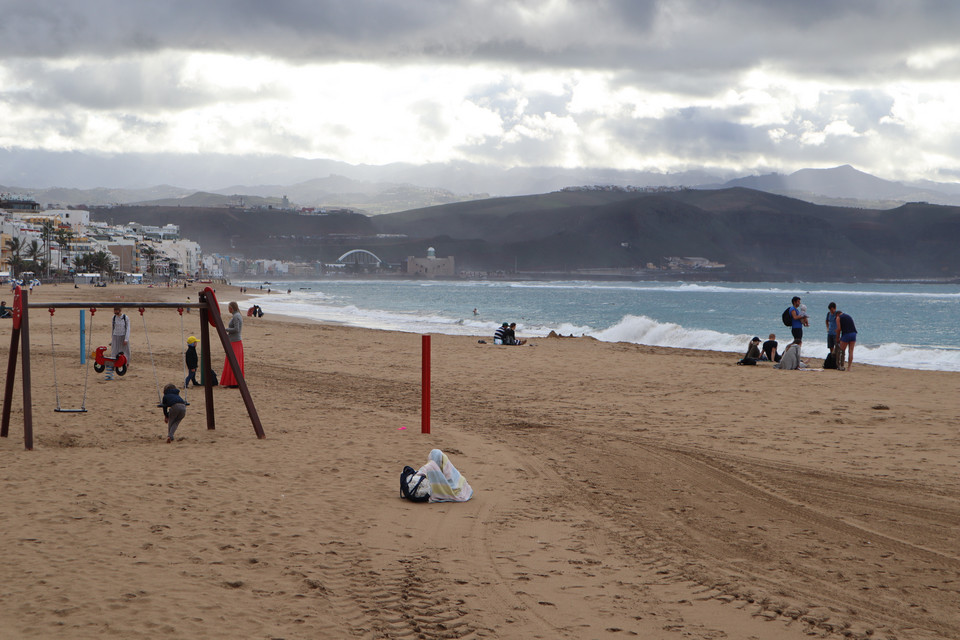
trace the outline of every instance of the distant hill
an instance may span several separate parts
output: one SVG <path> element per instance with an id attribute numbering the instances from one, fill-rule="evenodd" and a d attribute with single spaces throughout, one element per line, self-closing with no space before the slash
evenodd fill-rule
<path id="1" fill-rule="evenodd" d="M 369 216 L 346 212 L 336 212 L 324 215 L 300 215 L 287 211 L 246 211 L 238 208 L 174 206 L 119 206 L 91 210 L 92 220 L 118 224 L 137 222 L 146 225 L 162 226 L 169 223 L 179 225 L 183 236 L 199 243 L 205 253 L 225 253 L 253 258 L 267 258 L 293 260 L 334 260 L 341 252 L 332 257 L 319 251 L 321 247 L 330 248 L 330 255 L 351 238 L 370 237 L 376 233 Z"/>
<path id="2" fill-rule="evenodd" d="M 848 165 L 827 169 L 804 169 L 788 175 L 776 174 L 738 178 L 725 182 L 722 187 L 744 187 L 792 197 L 820 204 L 881 208 L 892 208 L 908 202 L 924 201 L 939 204 L 960 205 L 960 190 L 955 189 L 953 185 L 929 182 L 912 184 L 884 180 L 858 170 Z"/>
<path id="3" fill-rule="evenodd" d="M 475 271 L 568 272 L 585 269 L 638 270 L 650 263 L 660 265 L 667 256 L 697 256 L 724 264 L 723 278 L 779 281 L 914 278 L 957 278 L 960 274 L 960 207 L 914 203 L 886 211 L 826 206 L 746 188 L 639 193 L 622 190 L 580 190 L 449 204 L 371 217 L 349 213 L 307 216 L 282 211 L 262 212 L 180 207 L 123 207 L 94 211 L 94 218 L 116 222 L 137 221 L 146 224 L 179 223 L 185 236 L 199 240 L 205 251 L 219 251 L 258 257 L 332 261 L 350 249 L 369 249 L 388 262 L 398 263 L 410 255 L 425 255 L 427 247 L 434 246 L 440 256 L 455 255 L 460 270 Z"/>
<path id="4" fill-rule="evenodd" d="M 199 207 L 204 208 L 227 207 L 280 207 L 282 203 L 282 197 L 263 197 L 247 195 L 225 195 L 217 193 L 201 192 L 195 192 L 190 194 L 157 199 L 132 202 L 129 204 L 141 206 L 176 207 Z"/>
<path id="5" fill-rule="evenodd" d="M 485 198 L 488 194 L 456 194 L 446 189 L 387 182 L 372 182 L 355 180 L 339 175 L 331 175 L 324 178 L 318 178 L 290 185 L 269 185 L 249 186 L 237 185 L 216 191 L 225 194 L 247 194 L 268 197 L 287 196 L 290 202 L 300 207 L 345 208 L 373 215 L 415 208 Z"/>
<path id="6" fill-rule="evenodd" d="M 362 182 L 341 176 L 332 175 L 291 185 L 264 185 L 252 186 L 236 185 L 212 191 L 197 191 L 164 185 L 141 189 L 73 189 L 57 187 L 38 189 L 0 186 L 0 192 L 26 195 L 49 207 L 125 205 L 222 207 L 235 206 L 258 207 L 280 207 L 285 195 L 292 208 L 345 208 L 373 215 L 415 208 L 483 198 L 487 194 L 457 194 L 445 189 L 417 186 L 410 184 Z"/>
<path id="7" fill-rule="evenodd" d="M 960 253 L 953 248 L 960 239 L 960 208 L 916 203 L 885 211 L 823 206 L 754 190 L 736 188 L 643 194 L 599 192 L 568 192 L 459 204 L 381 216 L 373 220 L 379 231 L 422 237 L 442 254 L 455 253 L 461 268 L 489 268 L 546 271 L 601 268 L 636 269 L 649 263 L 660 264 L 665 256 L 699 256 L 726 264 L 730 277 L 756 279 L 936 278 L 960 276 Z"/>

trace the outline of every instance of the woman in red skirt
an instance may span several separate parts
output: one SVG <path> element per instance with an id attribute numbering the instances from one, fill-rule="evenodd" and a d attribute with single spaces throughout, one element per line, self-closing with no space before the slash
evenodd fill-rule
<path id="1" fill-rule="evenodd" d="M 228 309 L 232 315 L 231 319 L 225 329 L 234 353 L 237 359 L 239 365 L 241 376 L 244 372 L 244 362 L 242 338 L 241 334 L 243 319 L 237 302 L 229 302 Z M 237 379 L 227 357 L 225 359 L 224 368 L 220 380 L 220 385 L 226 387 L 235 388 L 239 386 Z"/>

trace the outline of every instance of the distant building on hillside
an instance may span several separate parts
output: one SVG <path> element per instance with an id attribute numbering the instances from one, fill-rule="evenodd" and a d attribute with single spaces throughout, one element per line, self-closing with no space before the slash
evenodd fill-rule
<path id="1" fill-rule="evenodd" d="M 450 256 L 445 258 L 437 258 L 434 247 L 428 248 L 427 258 L 419 258 L 412 256 L 408 257 L 406 263 L 406 273 L 409 275 L 418 275 L 427 277 L 442 276 L 456 276 L 455 262 L 454 257 Z"/>
<path id="2" fill-rule="evenodd" d="M 0 210 L 5 210 L 13 212 L 36 212 L 40 211 L 40 204 L 34 200 L 8 194 L 2 194 L 0 197 Z"/>

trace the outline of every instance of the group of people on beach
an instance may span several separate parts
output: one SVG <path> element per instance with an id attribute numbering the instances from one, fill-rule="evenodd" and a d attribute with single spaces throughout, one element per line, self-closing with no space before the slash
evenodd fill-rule
<path id="1" fill-rule="evenodd" d="M 526 343 L 526 339 L 518 339 L 516 335 L 516 323 L 514 322 L 509 323 L 505 322 L 494 332 L 494 344 L 501 345 L 522 345 Z"/>
<path id="2" fill-rule="evenodd" d="M 784 313 L 784 322 L 789 319 L 793 341 L 789 343 L 782 354 L 777 353 L 778 345 L 775 333 L 769 334 L 769 338 L 761 346 L 759 337 L 752 338 L 741 364 L 755 364 L 760 361 L 776 362 L 775 367 L 783 369 L 794 369 L 803 365 L 800 356 L 804 328 L 809 326 L 809 317 L 806 307 L 799 296 L 794 296 L 791 301 L 791 305 Z M 828 361 L 833 361 L 833 368 L 849 371 L 852 367 L 854 347 L 857 339 L 857 330 L 852 316 L 838 309 L 835 302 L 829 302 L 825 322 L 827 333 Z"/>
<path id="3" fill-rule="evenodd" d="M 177 385 L 170 383 L 164 386 L 160 403 L 168 430 L 166 442 L 173 442 L 176 431 L 186 414 L 186 404 Z M 129 364 L 130 358 L 130 343 L 131 323 L 121 306 L 115 306 L 113 310 L 114 315 L 111 322 L 111 347 L 113 359 L 122 352 Z M 224 327 L 231 347 L 235 356 L 242 376 L 244 371 L 244 361 L 242 337 L 243 318 L 237 302 L 229 302 L 230 321 Z M 200 359 L 196 349 L 199 339 L 191 335 L 186 339 L 187 344 L 184 359 L 187 375 L 183 384 L 184 389 L 188 388 L 191 382 L 196 386 L 200 386 L 196 374 Z M 226 356 L 219 382 L 214 372 L 210 372 L 212 384 L 230 388 L 239 388 L 238 379 Z M 107 379 L 112 379 L 112 367 L 107 368 Z"/>

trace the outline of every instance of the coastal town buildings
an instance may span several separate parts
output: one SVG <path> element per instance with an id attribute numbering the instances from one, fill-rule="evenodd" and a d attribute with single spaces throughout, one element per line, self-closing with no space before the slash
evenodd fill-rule
<path id="1" fill-rule="evenodd" d="M 41 209 L 37 202 L 19 197 L 0 197 L 0 277 L 12 277 L 15 265 L 42 265 L 43 272 L 35 275 L 42 276 L 76 273 L 84 257 L 102 252 L 113 274 L 120 278 L 130 274 L 148 274 L 153 280 L 201 276 L 203 257 L 199 243 L 180 237 L 180 228 L 174 225 L 155 227 L 133 223 L 117 225 L 91 221 L 89 211 L 69 209 Z"/>

